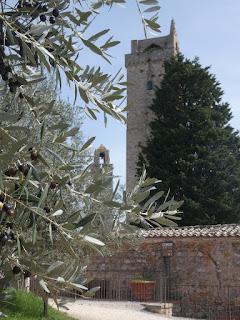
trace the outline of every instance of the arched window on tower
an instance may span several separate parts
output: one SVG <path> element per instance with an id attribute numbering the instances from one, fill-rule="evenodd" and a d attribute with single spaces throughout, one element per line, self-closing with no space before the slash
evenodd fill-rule
<path id="1" fill-rule="evenodd" d="M 152 43 L 152 44 L 148 46 L 148 47 L 144 49 L 144 52 L 150 51 L 158 49 L 159 51 L 159 49 L 162 50 L 163 50 L 163 48 L 156 44 Z"/>
<path id="2" fill-rule="evenodd" d="M 101 164 L 105 164 L 106 160 L 105 157 L 105 153 L 104 152 L 100 152 L 99 155 L 99 163 Z"/>
<path id="3" fill-rule="evenodd" d="M 104 165 L 108 165 L 110 161 L 109 154 L 109 150 L 107 150 L 105 146 L 101 144 L 98 149 L 95 150 L 94 155 L 94 162 L 96 166 L 100 166 L 100 167 Z"/>
<path id="4" fill-rule="evenodd" d="M 147 90 L 153 90 L 154 86 L 153 82 L 154 81 L 150 80 L 148 81 L 147 82 Z"/>

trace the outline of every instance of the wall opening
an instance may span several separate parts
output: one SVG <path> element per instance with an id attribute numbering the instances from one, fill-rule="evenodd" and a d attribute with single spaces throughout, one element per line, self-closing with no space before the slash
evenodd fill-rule
<path id="1" fill-rule="evenodd" d="M 106 161 L 105 154 L 104 152 L 100 152 L 99 157 L 99 164 L 105 164 Z"/>
<path id="2" fill-rule="evenodd" d="M 153 82 L 154 81 L 150 80 L 148 81 L 147 82 L 147 90 L 153 90 L 154 86 Z"/>

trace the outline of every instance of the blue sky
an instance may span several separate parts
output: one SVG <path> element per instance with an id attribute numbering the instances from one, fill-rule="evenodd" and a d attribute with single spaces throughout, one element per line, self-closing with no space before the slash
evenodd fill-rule
<path id="1" fill-rule="evenodd" d="M 171 19 L 175 19 L 180 45 L 181 51 L 186 57 L 191 58 L 198 56 L 201 62 L 204 66 L 211 65 L 211 69 L 219 81 L 225 93 L 224 99 L 229 102 L 232 108 L 233 117 L 232 124 L 235 128 L 240 129 L 240 63 L 239 59 L 240 43 L 240 37 L 239 33 L 240 27 L 240 0 L 160 0 L 161 9 L 159 20 L 162 32 L 160 36 L 168 33 Z M 112 65 L 108 65 L 104 60 L 96 57 L 89 52 L 83 56 L 82 64 L 100 65 L 104 71 L 111 73 L 117 72 L 122 67 L 124 73 L 124 55 L 130 52 L 131 39 L 143 39 L 144 37 L 140 19 L 137 12 L 134 0 L 129 0 L 125 8 L 118 7 L 97 18 L 91 30 L 93 34 L 105 28 L 112 28 L 112 34 L 122 43 L 115 48 L 110 52 L 113 56 Z M 121 176 L 122 183 L 125 183 L 126 156 L 125 141 L 125 126 L 115 121 L 109 121 L 107 128 L 104 128 L 103 120 L 101 116 L 98 122 L 86 120 L 83 126 L 83 130 L 86 137 L 97 136 L 94 147 L 98 147 L 102 142 L 110 151 L 110 155 L 111 161 L 114 165 L 114 174 Z M 70 94 L 66 92 L 66 96 L 70 98 Z"/>

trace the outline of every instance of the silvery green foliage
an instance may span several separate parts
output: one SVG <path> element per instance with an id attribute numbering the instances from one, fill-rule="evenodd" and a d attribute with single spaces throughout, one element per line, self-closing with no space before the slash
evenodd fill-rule
<path id="1" fill-rule="evenodd" d="M 55 294 L 61 288 L 75 288 L 82 292 L 88 291 L 83 276 L 88 255 L 93 250 L 101 253 L 104 243 L 103 233 L 105 222 L 101 215 L 114 209 L 114 219 L 108 232 L 113 238 L 122 233 L 128 233 L 135 226 L 151 227 L 151 223 L 173 223 L 178 206 L 173 199 L 169 202 L 165 199 L 161 208 L 153 204 L 162 194 L 158 193 L 149 200 L 150 193 L 160 181 L 146 178 L 146 171 L 130 195 L 124 195 L 122 202 L 114 200 L 118 185 L 107 197 L 101 197 L 102 192 L 108 187 L 109 179 L 108 173 L 100 171 L 93 176 L 92 164 L 83 167 L 83 162 L 75 161 L 85 155 L 94 140 L 92 137 L 84 143 L 74 144 L 74 139 L 79 133 L 79 126 L 71 123 L 62 117 L 58 118 L 55 100 L 37 94 L 33 88 L 35 84 L 43 81 L 47 72 L 54 73 L 60 86 L 62 76 L 74 87 L 75 98 L 80 97 L 87 113 L 95 119 L 98 110 L 119 120 L 124 121 L 125 117 L 118 105 L 124 95 L 125 85 L 120 76 L 112 77 L 101 72 L 100 68 L 78 65 L 78 57 L 83 49 L 87 49 L 109 61 L 108 49 L 119 43 L 111 38 L 104 39 L 110 30 L 105 30 L 86 38 L 85 33 L 96 16 L 106 7 L 127 2 L 128 1 L 71 1 L 54 0 L 49 1 L 19 1 L 12 8 L 7 1 L 2 1 L 0 9 L 0 58 L 2 82 L 1 91 L 2 97 L 11 107 L 0 109 L 0 261 L 1 277 L 13 280 L 20 276 L 32 274 L 36 276 L 43 295 Z M 156 1 L 137 1 L 145 27 L 157 29 L 156 17 L 146 19 L 141 8 L 149 6 L 145 13 L 158 11 Z M 78 204 L 77 208 L 71 207 L 66 199 L 71 199 Z M 23 121 L 26 112 L 31 123 Z M 101 213 L 94 208 L 101 207 Z"/>
<path id="2" fill-rule="evenodd" d="M 85 110 L 90 117 L 96 120 L 96 114 L 100 111 L 121 121 L 125 120 L 123 112 L 124 108 L 120 107 L 126 87 L 122 75 L 111 76 L 102 72 L 100 68 L 81 65 L 81 53 L 82 49 L 91 51 L 95 54 L 99 55 L 110 63 L 109 49 L 117 45 L 119 41 L 114 40 L 109 29 L 100 30 L 98 33 L 87 36 L 90 27 L 94 20 L 102 11 L 117 4 L 127 4 L 129 1 L 87 1 L 77 0 L 23 1 L 11 1 L 12 7 L 8 1 L 1 1 L 0 22 L 0 63 L 5 86 L 2 86 L 2 95 L 9 89 L 17 100 L 22 88 L 42 79 L 43 71 L 54 72 L 60 86 L 62 82 L 61 78 L 64 74 L 68 82 L 74 89 L 75 99 L 80 98 Z M 158 1 L 142 0 L 137 0 L 136 3 L 142 18 L 144 29 L 148 27 L 154 30 L 158 30 L 157 17 L 155 13 L 159 10 Z M 29 108 L 33 107 L 31 97 L 25 92 L 24 97 L 28 102 Z M 143 15 L 152 16 L 147 19 Z"/>

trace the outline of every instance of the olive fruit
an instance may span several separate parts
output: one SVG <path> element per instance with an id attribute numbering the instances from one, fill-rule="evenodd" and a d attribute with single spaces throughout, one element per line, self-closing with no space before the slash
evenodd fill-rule
<path id="1" fill-rule="evenodd" d="M 5 171 L 5 175 L 11 177 L 12 177 L 16 176 L 17 172 L 17 168 L 16 167 L 12 167 L 10 168 Z"/>
<path id="2" fill-rule="evenodd" d="M 3 210 L 7 212 L 8 211 L 12 210 L 12 205 L 7 203 L 4 203 Z"/>
<path id="3" fill-rule="evenodd" d="M 11 204 L 7 203 L 4 203 L 3 208 L 2 210 L 8 214 L 9 215 L 13 215 L 14 213 L 14 211 Z"/>
<path id="4" fill-rule="evenodd" d="M 12 78 L 10 78 L 8 82 L 10 91 L 12 93 L 16 93 L 17 87 L 19 87 L 21 84 L 20 85 L 19 81 L 15 80 Z"/>
<path id="5" fill-rule="evenodd" d="M 30 156 L 31 160 L 36 160 L 38 156 L 38 152 L 37 151 L 34 147 L 31 147 L 27 150 L 30 152 Z"/>
<path id="6" fill-rule="evenodd" d="M 10 86 L 9 89 L 11 93 L 16 93 L 17 88 L 14 86 Z"/>
<path id="7" fill-rule="evenodd" d="M 3 194 L 0 194 L 0 202 L 4 202 L 5 197 L 4 196 Z"/>
<path id="8" fill-rule="evenodd" d="M 31 156 L 30 154 L 31 160 L 36 160 L 38 156 L 37 150 L 33 149 L 31 152 Z"/>
<path id="9" fill-rule="evenodd" d="M 56 182 L 52 181 L 50 184 L 50 189 L 56 189 L 58 185 Z"/>
<path id="10" fill-rule="evenodd" d="M 46 206 L 45 205 L 44 209 L 46 213 L 50 213 L 51 210 L 50 207 Z"/>
<path id="11" fill-rule="evenodd" d="M 56 22 L 54 17 L 52 15 L 49 20 L 50 23 L 53 24 Z"/>
<path id="12" fill-rule="evenodd" d="M 59 15 L 59 11 L 56 7 L 52 12 L 52 14 L 54 17 L 58 17 Z"/>
<path id="13" fill-rule="evenodd" d="M 8 240 L 8 236 L 5 234 L 1 234 L 0 237 L 0 243 L 3 247 L 5 245 Z"/>
<path id="14" fill-rule="evenodd" d="M 4 205 L 4 203 L 2 202 L 0 202 L 0 210 L 2 210 Z"/>
<path id="15" fill-rule="evenodd" d="M 14 266 L 12 270 L 13 274 L 19 274 L 21 272 L 21 268 L 18 266 Z"/>
<path id="16" fill-rule="evenodd" d="M 41 14 L 40 16 L 40 20 L 43 22 L 47 21 L 46 20 L 46 15 Z"/>

